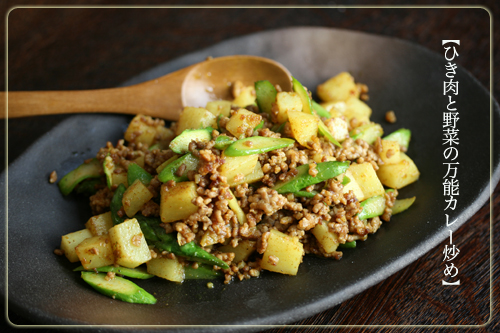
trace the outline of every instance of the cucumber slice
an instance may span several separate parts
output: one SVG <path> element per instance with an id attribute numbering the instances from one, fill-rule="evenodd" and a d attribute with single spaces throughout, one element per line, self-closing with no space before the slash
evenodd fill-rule
<path id="1" fill-rule="evenodd" d="M 263 153 L 278 149 L 287 147 L 293 145 L 295 141 L 293 139 L 283 138 L 276 138 L 256 136 L 238 140 L 231 144 L 225 151 L 225 155 L 231 157 L 240 156 L 244 156 Z"/>
<path id="2" fill-rule="evenodd" d="M 328 161 L 330 162 L 322 162 L 317 164 L 316 169 L 318 172 L 315 177 L 309 175 L 309 164 L 301 165 L 295 169 L 299 172 L 294 177 L 286 181 L 278 181 L 273 188 L 275 190 L 280 194 L 297 192 L 306 187 L 312 185 L 322 182 L 335 177 L 345 172 L 349 166 L 349 162 Z"/>
<path id="3" fill-rule="evenodd" d="M 188 181 L 187 173 L 192 170 L 194 171 L 198 169 L 199 165 L 199 160 L 191 154 L 189 153 L 178 158 L 171 163 L 164 167 L 164 168 L 157 177 L 162 182 L 166 182 L 170 180 L 173 180 L 177 182 Z M 180 176 L 176 175 L 178 169 L 183 163 L 186 167 L 184 173 Z"/>
<path id="4" fill-rule="evenodd" d="M 147 187 L 153 178 L 153 176 L 137 164 L 135 163 L 131 163 L 128 168 L 127 175 L 127 181 L 129 185 L 129 186 L 135 182 L 138 179 Z"/>
<path id="5" fill-rule="evenodd" d="M 398 214 L 404 211 L 410 207 L 414 202 L 416 199 L 416 197 L 410 197 L 412 198 L 400 199 L 395 201 L 393 206 L 392 209 L 392 215 Z"/>
<path id="6" fill-rule="evenodd" d="M 122 206 L 122 202 L 123 194 L 125 193 L 126 189 L 125 185 L 121 184 L 119 184 L 114 194 L 110 204 L 110 208 L 113 224 L 114 225 L 120 224 L 120 223 L 124 222 L 125 218 L 118 215 L 118 211 L 120 210 Z"/>
<path id="7" fill-rule="evenodd" d="M 362 139 L 368 143 L 369 144 L 373 144 L 377 138 L 382 136 L 383 132 L 383 131 L 382 127 L 378 124 L 374 123 L 369 123 L 356 128 L 350 132 L 350 137 L 354 140 L 358 139 Z"/>
<path id="8" fill-rule="evenodd" d="M 340 144 L 333 136 L 326 125 L 325 125 L 321 119 L 320 119 L 318 123 L 318 129 L 319 133 L 325 137 L 332 143 L 341 148 L 342 147 Z"/>
<path id="9" fill-rule="evenodd" d="M 275 102 L 277 93 L 276 88 L 269 81 L 265 80 L 255 82 L 256 101 L 260 111 L 266 113 L 270 114 L 272 107 L 272 103 Z"/>
<path id="10" fill-rule="evenodd" d="M 131 278 L 144 279 L 148 279 L 154 277 L 154 275 L 147 273 L 146 269 L 142 268 L 131 268 L 123 267 L 107 266 L 103 266 L 105 267 L 101 267 L 94 269 L 99 272 L 114 272 L 112 273 L 123 275 Z M 86 270 L 82 267 L 84 266 L 80 266 L 76 268 L 72 271 L 82 271 Z M 92 270 L 90 270 L 95 272 L 93 268 Z"/>
<path id="11" fill-rule="evenodd" d="M 201 129 L 186 129 L 179 135 L 170 142 L 169 148 L 173 151 L 178 154 L 184 154 L 189 152 L 188 146 L 193 140 L 201 142 L 209 142 L 212 138 L 212 134 L 213 128 L 209 127 Z"/>
<path id="12" fill-rule="evenodd" d="M 364 220 L 378 216 L 383 215 L 385 208 L 385 196 L 379 195 L 380 196 L 375 196 L 365 200 L 360 203 L 360 205 L 363 209 L 358 215 L 359 220 Z"/>
<path id="13" fill-rule="evenodd" d="M 82 181 L 89 178 L 97 178 L 101 176 L 102 170 L 102 166 L 97 159 L 93 158 L 89 163 L 84 163 L 75 169 L 70 172 L 66 175 L 59 181 L 58 186 L 63 195 L 67 195 L 72 192 L 76 185 Z"/>
<path id="14" fill-rule="evenodd" d="M 313 114 L 312 104 L 309 95 L 303 85 L 297 80 L 293 77 L 292 78 L 292 83 L 294 92 L 298 93 L 298 94 L 301 99 L 303 105 L 303 109 L 302 111 L 307 113 L 309 114 Z"/>
<path id="15" fill-rule="evenodd" d="M 82 271 L 81 276 L 86 283 L 87 283 L 102 294 L 112 298 L 131 303 L 148 304 L 155 304 L 157 300 L 154 296 L 132 282 L 123 278 L 116 276 L 112 279 L 106 280 L 106 274 Z"/>
<path id="16" fill-rule="evenodd" d="M 400 146 L 406 148 L 404 149 L 408 149 L 411 136 L 411 130 L 402 128 L 390 134 L 383 138 L 385 140 L 394 141 L 398 142 Z"/>
<path id="17" fill-rule="evenodd" d="M 329 112 L 319 104 L 313 100 L 312 101 L 312 106 L 313 110 L 317 113 L 318 116 L 328 118 L 326 119 L 331 118 L 331 116 Z"/>
<path id="18" fill-rule="evenodd" d="M 307 192 L 308 191 L 298 191 L 293 193 L 295 197 L 303 197 L 312 198 L 319 192 L 315 191 Z"/>
<path id="19" fill-rule="evenodd" d="M 215 140 L 214 146 L 216 149 L 223 150 L 234 142 L 236 142 L 235 141 L 231 139 L 231 138 L 225 135 L 219 135 Z"/>
<path id="20" fill-rule="evenodd" d="M 258 130 L 262 128 L 263 128 L 264 124 L 264 120 L 260 120 L 262 121 L 254 128 L 254 131 Z"/>

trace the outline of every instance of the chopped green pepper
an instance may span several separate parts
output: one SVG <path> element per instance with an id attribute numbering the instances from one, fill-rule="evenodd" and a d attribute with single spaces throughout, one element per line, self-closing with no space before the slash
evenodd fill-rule
<path id="1" fill-rule="evenodd" d="M 321 162 L 316 165 L 317 175 L 314 177 L 309 174 L 309 164 L 302 165 L 296 168 L 298 172 L 294 177 L 286 181 L 278 181 L 273 188 L 281 194 L 284 193 L 293 193 L 299 191 L 305 187 L 319 183 L 335 177 L 345 172 L 349 166 L 349 162 L 328 161 L 330 162 Z"/>
<path id="2" fill-rule="evenodd" d="M 121 208 L 123 206 L 122 203 L 123 194 L 125 193 L 126 189 L 125 185 L 121 184 L 119 184 L 114 194 L 110 204 L 110 209 L 112 217 L 113 223 L 115 225 L 122 223 L 125 219 L 124 218 L 119 216 L 118 212 Z"/>
<path id="3" fill-rule="evenodd" d="M 129 185 L 133 184 L 138 178 L 143 184 L 147 186 L 151 181 L 153 178 L 153 176 L 137 164 L 135 163 L 131 163 L 128 168 L 127 175 L 127 181 Z"/>

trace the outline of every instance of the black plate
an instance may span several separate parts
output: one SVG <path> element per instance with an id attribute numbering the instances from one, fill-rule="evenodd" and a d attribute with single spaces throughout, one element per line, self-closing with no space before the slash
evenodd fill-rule
<path id="1" fill-rule="evenodd" d="M 207 289 L 206 282 L 194 281 L 177 284 L 154 279 L 138 283 L 158 297 L 158 303 L 153 306 L 132 305 L 104 297 L 85 285 L 66 260 L 53 254 L 53 250 L 59 246 L 61 235 L 81 229 L 91 215 L 86 201 L 62 196 L 57 187 L 48 183 L 48 176 L 52 169 L 63 175 L 97 152 L 108 141 L 117 142 L 131 117 L 108 115 L 82 115 L 69 118 L 39 140 L 8 168 L 8 298 L 10 307 L 39 324 L 186 325 L 253 325 L 290 323 L 333 306 L 368 288 L 407 265 L 448 237 L 444 214 L 443 179 L 444 173 L 442 114 L 446 110 L 447 98 L 442 94 L 445 75 L 445 57 L 405 41 L 342 30 L 315 28 L 296 28 L 260 33 L 228 41 L 160 66 L 131 80 L 128 84 L 156 77 L 212 56 L 235 54 L 252 54 L 273 58 L 288 67 L 295 77 L 311 88 L 341 71 L 350 71 L 357 81 L 365 83 L 371 88 L 369 104 L 374 111 L 373 121 L 382 123 L 387 134 L 400 127 L 411 128 L 413 135 L 408 154 L 414 159 L 421 172 L 421 180 L 401 190 L 401 197 L 418 196 L 411 210 L 395 217 L 355 250 L 346 250 L 341 261 L 306 257 L 295 278 L 267 272 L 261 278 L 228 285 L 216 281 L 214 289 Z M 455 230 L 476 212 L 490 195 L 490 101 L 488 92 L 466 71 L 459 67 L 455 79 L 459 81 L 459 92 L 455 102 L 460 112 L 459 129 L 459 172 L 460 192 L 457 208 L 449 212 L 451 221 L 458 220 L 450 229 Z M 499 180 L 499 154 L 496 148 L 492 162 L 494 185 Z M 382 120 L 387 110 L 394 110 L 398 118 L 397 124 L 389 125 Z M 498 121 L 500 112 L 496 103 L 492 115 Z M 497 133 L 493 139 L 498 148 L 500 137 Z M 201 327 L 190 326 L 191 330 L 205 330 Z M 4 237 L 0 237 L 0 242 L 4 247 Z"/>

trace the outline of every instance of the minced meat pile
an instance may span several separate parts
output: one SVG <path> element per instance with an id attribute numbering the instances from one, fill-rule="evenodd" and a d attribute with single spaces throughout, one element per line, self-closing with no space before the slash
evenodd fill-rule
<path id="1" fill-rule="evenodd" d="M 193 202 L 198 208 L 197 212 L 182 221 L 161 224 L 167 233 L 177 232 L 180 245 L 193 241 L 199 241 L 204 233 L 209 232 L 216 237 L 217 244 L 203 248 L 229 264 L 230 268 L 224 270 L 226 284 L 236 278 L 240 280 L 260 276 L 259 254 L 264 253 L 271 230 L 275 229 L 290 236 L 296 236 L 304 246 L 304 252 L 341 260 L 342 252 L 325 253 L 310 231 L 321 221 L 326 221 L 329 229 L 337 234 L 341 243 L 367 239 L 368 235 L 377 231 L 383 221 L 389 221 L 392 207 L 397 195 L 397 191 L 386 193 L 386 210 L 382 216 L 362 221 L 356 215 L 361 211 L 360 204 L 352 192 L 342 193 L 343 185 L 334 179 L 307 187 L 305 191 L 317 191 L 313 198 L 297 197 L 292 194 L 280 194 L 272 188 L 277 181 L 289 179 L 298 173 L 296 168 L 304 164 L 310 164 L 309 174 L 313 176 L 317 173 L 313 156 L 319 153 L 332 157 L 337 161 L 370 162 L 376 171 L 382 163 L 377 151 L 379 144 L 370 145 L 362 140 L 345 139 L 339 147 L 320 137 L 309 149 L 296 143 L 291 147 L 274 150 L 258 156 L 265 177 L 258 183 L 237 185 L 232 190 L 248 220 L 241 225 L 227 203 L 232 198 L 227 181 L 218 171 L 224 162 L 221 150 L 214 148 L 214 140 L 221 134 L 233 137 L 225 128 L 229 117 L 220 117 L 219 131 L 213 129 L 211 141 L 201 143 L 192 140 L 188 150 L 200 160 L 199 170 L 188 172 L 188 179 L 196 183 L 198 196 Z M 118 167 L 114 173 L 127 172 L 128 165 L 139 157 L 144 157 L 144 169 L 154 176 L 148 187 L 154 198 L 142 207 L 139 213 L 145 216 L 159 216 L 158 199 L 162 184 L 158 179 L 156 168 L 175 154 L 169 149 L 153 149 L 132 140 L 126 144 L 122 139 L 114 145 L 110 142 L 97 153 L 97 159 L 102 163 L 108 154 Z M 218 244 L 230 244 L 234 247 L 244 240 L 256 241 L 256 254 L 246 262 L 232 262 L 234 255 L 217 251 Z M 108 211 L 115 187 L 102 186 L 89 200 L 94 215 Z M 255 132 L 247 131 L 244 136 L 291 137 L 290 130 L 286 125 L 281 133 L 272 131 L 271 115 L 260 113 L 264 120 L 264 126 Z M 164 126 L 164 121 L 143 117 L 143 121 Z M 153 257 L 174 255 L 155 250 Z M 361 124 L 352 121 L 348 123 L 350 131 Z M 175 185 L 175 181 L 169 181 L 167 188 Z M 182 164 L 177 172 L 183 173 Z M 170 127 L 175 132 L 175 122 Z"/>

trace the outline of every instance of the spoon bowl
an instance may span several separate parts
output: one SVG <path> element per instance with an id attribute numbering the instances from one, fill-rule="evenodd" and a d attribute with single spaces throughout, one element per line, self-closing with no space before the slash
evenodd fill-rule
<path id="1" fill-rule="evenodd" d="M 233 82 L 240 81 L 246 85 L 250 85 L 259 80 L 269 80 L 272 84 L 280 86 L 283 91 L 291 91 L 291 74 L 284 66 L 277 62 L 267 58 L 247 55 L 234 55 L 222 57 L 211 58 L 156 79 L 130 86 L 117 88 L 74 91 L 8 92 L 0 94 L 3 98 L 7 98 L 7 103 L 0 103 L 0 118 L 12 118 L 41 115 L 77 113 L 105 113 L 142 114 L 173 121 L 177 120 L 184 106 L 204 107 L 208 101 L 224 99 L 232 99 L 230 92 L 230 87 Z M 8 104 L 7 110 L 4 108 Z"/>

